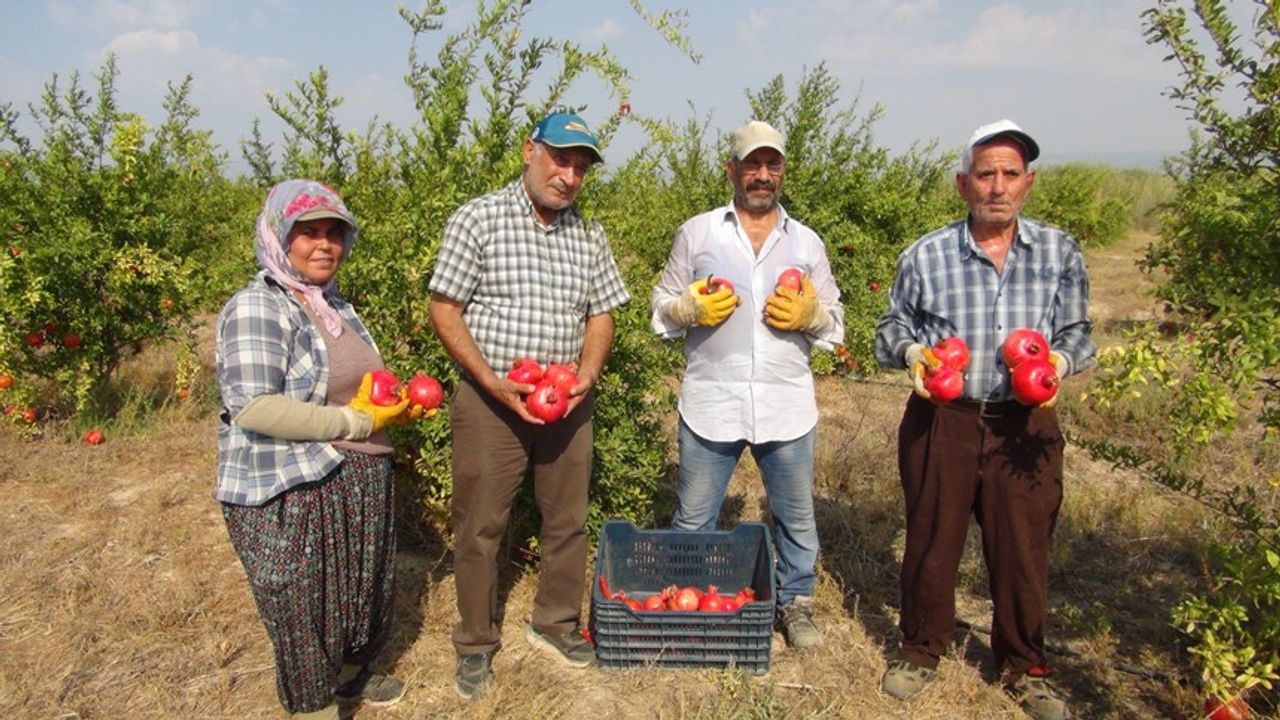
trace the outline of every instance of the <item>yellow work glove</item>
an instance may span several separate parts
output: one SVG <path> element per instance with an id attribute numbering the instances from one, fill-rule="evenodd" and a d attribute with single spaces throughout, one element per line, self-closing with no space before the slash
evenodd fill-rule
<path id="1" fill-rule="evenodd" d="M 922 398 L 927 400 L 931 398 L 931 394 L 924 387 L 923 382 L 927 368 L 933 365 L 930 351 L 925 345 L 918 343 L 913 343 L 906 349 L 904 357 L 915 394 Z"/>
<path id="2" fill-rule="evenodd" d="M 820 303 L 816 290 L 807 275 L 802 278 L 802 289 L 800 293 L 788 288 L 776 288 L 776 293 L 768 297 L 766 302 L 765 321 L 777 330 L 815 332 L 823 328 L 830 320 L 830 312 Z"/>
<path id="3" fill-rule="evenodd" d="M 368 415 L 373 419 L 373 433 L 389 425 L 406 423 L 411 419 L 408 410 L 410 404 L 408 399 L 402 392 L 400 403 L 388 406 L 380 406 L 373 403 L 370 398 L 372 383 L 372 373 L 365 373 L 363 377 L 358 391 L 348 404 L 350 408 Z"/>
<path id="4" fill-rule="evenodd" d="M 713 293 L 703 294 L 710 277 L 693 282 L 675 301 L 667 306 L 666 312 L 671 319 L 683 327 L 687 327 L 696 323 L 708 327 L 713 327 L 723 322 L 733 313 L 739 302 L 739 297 L 726 286 L 722 285 Z"/>
<path id="5" fill-rule="evenodd" d="M 1069 362 L 1061 354 L 1052 351 L 1049 353 L 1048 360 L 1053 366 L 1058 377 L 1059 381 L 1058 385 L 1052 397 L 1037 407 L 1048 409 L 1055 406 L 1059 396 L 1061 388 L 1061 381 L 1066 375 L 1069 369 Z"/>

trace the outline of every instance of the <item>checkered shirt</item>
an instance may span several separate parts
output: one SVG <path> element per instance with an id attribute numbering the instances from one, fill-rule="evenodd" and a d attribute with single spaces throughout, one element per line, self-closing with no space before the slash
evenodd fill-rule
<path id="1" fill-rule="evenodd" d="M 597 222 L 588 224 L 573 207 L 563 211 L 551 226 L 540 225 L 520 179 L 465 204 L 454 213 L 446 224 L 429 290 L 464 304 L 463 320 L 489 365 L 502 376 L 517 358 L 531 358 L 542 363 L 578 362 L 583 344 L 586 317 L 612 311 L 630 299 L 602 229 Z"/>
<path id="2" fill-rule="evenodd" d="M 1073 238 L 1056 228 L 1020 217 L 1016 236 L 1008 253 L 1003 274 L 998 276 L 992 263 L 978 249 L 964 220 L 923 236 L 900 254 L 896 279 L 889 296 L 889 310 L 878 323 L 875 348 L 878 361 L 885 367 L 904 368 L 904 351 L 912 343 L 932 345 L 944 337 L 959 336 L 968 343 L 972 358 L 964 378 L 964 396 L 968 399 L 1001 401 L 1011 398 L 1007 368 L 1000 357 L 1001 344 L 1012 331 L 1025 327 L 1037 330 L 1050 340 L 1051 348 L 1069 361 L 1071 373 L 1091 365 L 1096 349 L 1090 337 L 1092 323 L 1088 318 L 1089 281 L 1081 252 Z"/>
<path id="3" fill-rule="evenodd" d="M 340 464 L 343 456 L 329 442 L 284 440 L 244 430 L 230 421 L 256 396 L 277 393 L 298 401 L 321 405 L 325 404 L 328 375 L 326 347 L 319 331 L 296 300 L 264 270 L 226 303 L 216 324 L 215 370 L 221 397 L 221 408 L 219 417 L 217 483 L 213 495 L 218 500 L 236 505 L 257 506 L 301 483 L 319 481 Z M 342 318 L 367 342 L 376 349 L 376 345 L 350 304 L 331 294 L 327 298 Z"/>

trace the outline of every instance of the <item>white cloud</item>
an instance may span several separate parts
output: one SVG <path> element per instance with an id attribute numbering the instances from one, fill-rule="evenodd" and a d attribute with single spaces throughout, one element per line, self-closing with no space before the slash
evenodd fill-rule
<path id="1" fill-rule="evenodd" d="M 201 0 L 97 0 L 87 5 L 66 0 L 48 0 L 48 10 L 51 18 L 63 25 L 77 25 L 108 26 L 120 28 L 148 27 L 173 29 L 186 25 L 200 10 Z"/>
<path id="2" fill-rule="evenodd" d="M 606 42 L 621 37 L 624 33 L 623 27 L 617 19 L 612 17 L 608 17 L 595 27 L 587 31 L 586 35 L 589 39 L 602 42 Z"/>

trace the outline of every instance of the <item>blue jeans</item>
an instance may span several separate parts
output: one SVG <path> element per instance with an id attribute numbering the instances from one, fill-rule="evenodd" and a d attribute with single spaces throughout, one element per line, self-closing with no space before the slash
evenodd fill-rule
<path id="1" fill-rule="evenodd" d="M 814 569 L 819 548 L 813 501 L 815 429 L 794 440 L 752 444 L 746 441 L 716 442 L 698 436 L 680 419 L 678 435 L 679 461 L 677 494 L 679 503 L 672 525 L 674 529 L 696 531 L 714 530 L 731 477 L 744 448 L 749 447 L 762 475 L 774 525 L 774 541 L 777 560 L 778 606 L 782 607 L 798 596 L 812 596 L 816 578 Z"/>

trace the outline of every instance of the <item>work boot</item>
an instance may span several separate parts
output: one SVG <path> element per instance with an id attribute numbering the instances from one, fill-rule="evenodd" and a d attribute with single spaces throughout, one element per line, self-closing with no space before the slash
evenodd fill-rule
<path id="1" fill-rule="evenodd" d="M 1033 668 L 1028 673 L 1024 674 L 1012 684 L 1006 686 L 1006 692 L 1016 700 L 1027 715 L 1036 720 L 1069 720 L 1070 717 L 1066 705 L 1048 679 L 1049 672 L 1031 674 L 1040 668 Z"/>
<path id="2" fill-rule="evenodd" d="M 474 700 L 483 697 L 487 692 L 492 675 L 491 665 L 492 653 L 458 655 L 455 679 L 455 690 L 463 699 Z"/>
<path id="3" fill-rule="evenodd" d="M 595 648 L 583 635 L 579 629 L 575 628 L 565 633 L 558 635 L 541 633 L 530 624 L 526 629 L 526 638 L 530 644 L 544 651 L 570 667 L 580 668 L 590 666 L 595 660 Z"/>
<path id="4" fill-rule="evenodd" d="M 936 670 L 913 664 L 902 659 L 898 659 L 891 662 L 887 670 L 882 677 L 881 688 L 887 694 L 900 700 L 907 700 L 915 696 L 937 677 Z"/>
<path id="5" fill-rule="evenodd" d="M 782 628 L 789 647 L 796 650 L 805 650 L 821 647 L 823 643 L 823 638 L 813 619 L 813 601 L 811 597 L 805 596 L 797 596 L 781 609 Z"/>
<path id="6" fill-rule="evenodd" d="M 397 704 L 405 696 L 406 686 L 401 680 L 388 675 L 374 673 L 366 664 L 354 678 L 338 686 L 334 693 L 339 700 L 348 701 L 360 700 L 370 705 L 383 707 Z"/>

